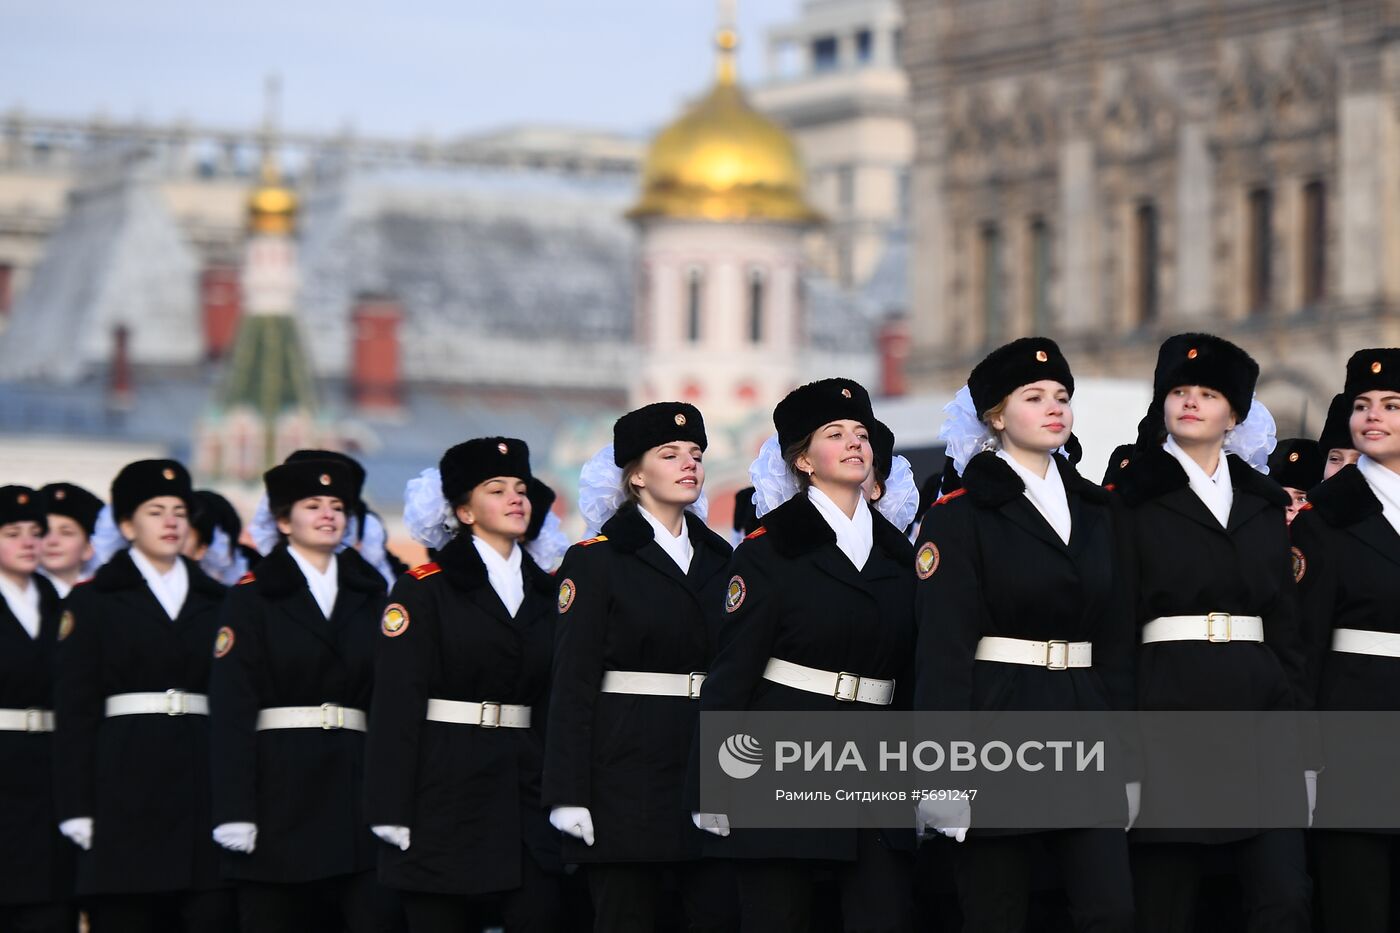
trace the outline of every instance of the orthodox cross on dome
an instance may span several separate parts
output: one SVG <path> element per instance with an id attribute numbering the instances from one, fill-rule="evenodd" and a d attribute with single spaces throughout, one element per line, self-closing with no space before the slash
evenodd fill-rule
<path id="1" fill-rule="evenodd" d="M 735 83 L 737 70 L 735 58 L 738 41 L 736 8 L 737 0 L 719 0 L 718 23 L 715 39 L 717 50 L 717 76 L 720 83 L 728 85 Z"/>

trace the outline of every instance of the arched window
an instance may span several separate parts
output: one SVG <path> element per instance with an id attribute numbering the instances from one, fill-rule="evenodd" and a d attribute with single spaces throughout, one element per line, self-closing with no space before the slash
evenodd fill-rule
<path id="1" fill-rule="evenodd" d="M 1314 307 L 1326 297 L 1326 249 L 1327 219 L 1326 186 L 1322 180 L 1314 180 L 1303 188 L 1303 251 L 1302 255 L 1303 301 L 1305 306 Z"/>
<path id="2" fill-rule="evenodd" d="M 1155 322 L 1158 318 L 1160 306 L 1159 291 L 1159 231 L 1158 212 L 1154 202 L 1144 200 L 1136 209 L 1134 219 L 1135 290 L 1134 303 L 1137 324 L 1143 325 Z"/>
<path id="3" fill-rule="evenodd" d="M 1251 191 L 1248 197 L 1248 266 L 1247 270 L 1248 310 L 1250 314 L 1268 313 L 1272 305 L 1272 261 L 1273 239 L 1272 219 L 1273 199 L 1271 189 L 1259 188 Z"/>
<path id="4" fill-rule="evenodd" d="M 748 336 L 751 344 L 760 344 L 763 339 L 765 321 L 766 277 L 762 269 L 752 267 L 749 271 L 748 284 Z"/>
<path id="5" fill-rule="evenodd" d="M 687 340 L 691 343 L 697 343 L 701 340 L 702 330 L 703 272 L 699 267 L 693 267 L 687 271 L 686 286 L 686 328 Z"/>
<path id="6" fill-rule="evenodd" d="M 1002 282 L 1002 259 L 1001 255 L 1002 241 L 999 227 L 993 223 L 986 223 L 979 230 L 981 287 L 981 311 L 984 327 L 985 340 L 990 346 L 1002 342 L 1005 327 Z"/>

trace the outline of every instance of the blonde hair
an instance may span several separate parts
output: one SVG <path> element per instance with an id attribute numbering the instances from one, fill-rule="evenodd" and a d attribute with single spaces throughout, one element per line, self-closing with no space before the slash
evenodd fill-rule
<path id="1" fill-rule="evenodd" d="M 1003 417 L 1010 400 L 1009 394 L 998 403 L 981 414 L 980 419 L 994 435 L 998 436 L 1002 433 L 993 426 L 992 422 L 997 419 Z"/>
<path id="2" fill-rule="evenodd" d="M 633 478 L 642 471 L 643 455 L 632 460 L 623 467 L 622 472 L 623 491 L 627 502 L 640 505 L 641 499 L 640 488 L 632 482 Z"/>
<path id="3" fill-rule="evenodd" d="M 813 437 L 819 432 L 816 431 L 788 446 L 783 452 L 783 459 L 789 471 L 797 480 L 799 492 L 804 493 L 810 488 L 812 482 L 810 474 L 800 470 L 797 466 L 797 460 L 808 453 Z"/>

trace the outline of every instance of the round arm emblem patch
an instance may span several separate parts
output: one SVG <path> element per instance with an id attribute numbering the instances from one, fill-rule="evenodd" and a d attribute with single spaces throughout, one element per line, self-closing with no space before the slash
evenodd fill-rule
<path id="1" fill-rule="evenodd" d="M 235 640 L 235 632 L 228 626 L 223 626 L 217 631 L 214 647 L 214 655 L 215 659 L 222 658 L 228 654 L 234 646 Z"/>
<path id="2" fill-rule="evenodd" d="M 566 613 L 571 607 L 574 601 L 576 594 L 576 587 L 572 579 L 566 578 L 561 582 L 558 594 L 557 602 L 559 614 Z"/>
<path id="3" fill-rule="evenodd" d="M 381 623 L 381 632 L 388 637 L 397 637 L 407 630 L 410 620 L 409 614 L 405 607 L 398 603 L 391 603 L 384 610 Z"/>
<path id="4" fill-rule="evenodd" d="M 741 607 L 746 597 L 746 584 L 742 577 L 736 574 L 732 577 L 727 586 L 725 602 L 726 612 L 732 613 Z"/>
<path id="5" fill-rule="evenodd" d="M 916 556 L 916 574 L 920 580 L 925 580 L 932 576 L 938 568 L 941 558 L 940 552 L 936 545 L 931 542 L 926 542 L 920 548 Z"/>

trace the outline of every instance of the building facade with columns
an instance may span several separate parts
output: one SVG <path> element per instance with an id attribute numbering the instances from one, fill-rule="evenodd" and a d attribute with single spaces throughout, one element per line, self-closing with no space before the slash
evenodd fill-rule
<path id="1" fill-rule="evenodd" d="M 1311 0 L 1073 0 L 1040 4 L 1013 0 L 905 0 L 905 58 L 911 82 L 915 131 L 914 240 L 910 261 L 913 346 L 908 373 L 917 389 L 950 392 L 988 348 L 1021 335 L 1043 333 L 1062 341 L 1079 374 L 1149 379 L 1160 339 L 1186 329 L 1212 331 L 1242 344 L 1262 363 L 1259 392 L 1279 421 L 1280 435 L 1318 432 L 1330 396 L 1340 389 L 1346 357 L 1357 347 L 1400 343 L 1400 16 L 1396 0 L 1361 0 L 1340 4 Z"/>

